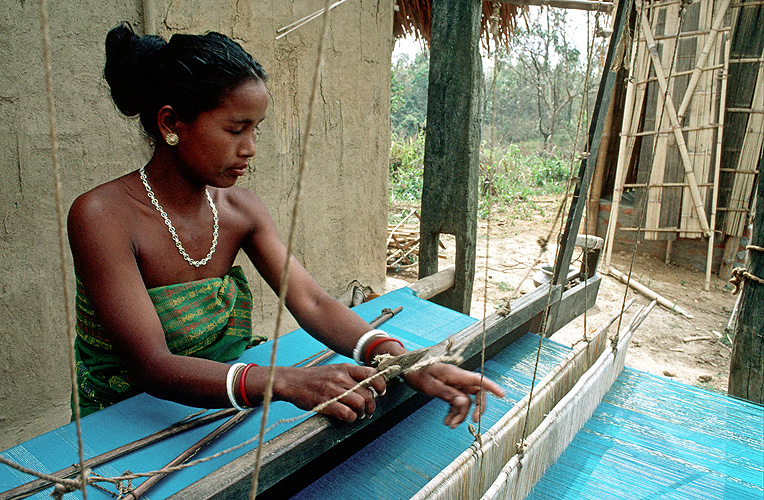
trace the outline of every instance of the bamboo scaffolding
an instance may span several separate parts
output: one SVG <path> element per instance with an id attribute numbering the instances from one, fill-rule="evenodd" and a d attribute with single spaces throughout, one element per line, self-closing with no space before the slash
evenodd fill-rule
<path id="1" fill-rule="evenodd" d="M 761 88 L 764 81 L 764 64 L 760 63 L 757 78 L 758 83 L 755 88 L 749 113 L 745 136 L 743 142 L 735 169 L 743 171 L 752 171 L 756 170 L 764 136 L 764 89 Z M 728 204 L 728 208 L 736 209 L 740 214 L 733 217 L 725 217 L 725 234 L 742 235 L 746 220 L 745 214 L 748 207 L 753 186 L 754 176 L 736 174 L 734 179 L 733 188 Z M 735 113 L 740 108 L 727 109 Z M 761 113 L 753 111 L 761 109 Z"/>
<path id="2" fill-rule="evenodd" d="M 742 174 L 748 174 L 755 175 L 759 173 L 760 172 L 758 169 L 754 170 L 744 170 L 733 168 L 721 168 L 720 171 L 723 172 L 728 172 Z"/>
<path id="3" fill-rule="evenodd" d="M 669 149 L 669 134 L 655 136 L 648 174 L 648 182 L 652 187 L 646 191 L 645 195 L 647 199 L 643 224 L 645 228 L 660 228 L 662 203 L 666 194 L 661 185 L 666 178 Z M 671 131 L 672 124 L 663 111 L 666 107 L 666 102 L 673 103 L 671 94 L 661 88 L 659 79 L 663 68 L 662 63 L 657 64 L 652 60 L 653 66 L 656 66 L 655 73 L 655 80 L 661 91 L 652 90 L 656 97 L 656 105 L 649 110 L 655 113 L 653 124 L 657 130 L 667 129 Z M 670 74 L 672 78 L 675 70 L 673 59 L 677 49 L 677 44 L 679 40 L 675 37 L 664 40 L 661 45 L 662 53 L 659 57 L 660 61 L 666 59 L 671 62 Z M 680 27 L 677 22 L 680 5 L 671 5 L 664 8 L 666 23 L 663 29 L 674 29 L 677 33 Z M 652 55 L 652 48 L 647 37 L 643 36 L 646 49 L 643 53 Z M 661 233 L 655 232 L 645 232 L 644 237 L 648 239 L 658 239 Z M 647 25 L 651 35 L 652 31 L 648 16 L 643 16 L 641 25 Z M 645 57 L 647 64 L 645 68 L 648 75 L 650 70 L 650 58 Z M 657 55 L 658 45 L 655 41 L 654 45 Z M 651 16 L 656 22 L 658 16 Z M 668 165 L 669 175 L 672 165 Z M 669 21 L 674 21 L 673 25 L 669 25 Z M 677 81 L 671 79 L 669 83 Z"/>
<path id="4" fill-rule="evenodd" d="M 731 8 L 740 8 L 749 7 L 753 6 L 764 5 L 764 1 L 750 1 L 752 2 L 748 2 L 736 3 L 731 5 Z"/>
<path id="5" fill-rule="evenodd" d="M 667 113 L 672 124 L 672 130 L 676 140 L 676 144 L 680 154 L 688 183 L 694 209 L 703 232 L 707 236 L 710 232 L 710 230 L 704 209 L 704 205 L 699 191 L 684 137 L 681 131 L 679 120 L 677 113 L 672 101 L 671 95 L 668 91 L 668 84 L 664 74 L 661 61 L 657 51 L 657 47 L 654 40 L 647 20 L 643 18 L 641 28 L 647 42 L 650 55 L 653 62 L 653 67 L 658 78 L 658 83 L 662 93 L 666 98 L 664 104 Z"/>
<path id="6" fill-rule="evenodd" d="M 683 132 L 694 132 L 704 130 L 710 130 L 719 128 L 720 125 L 717 123 L 712 123 L 704 126 L 690 127 L 682 127 L 680 130 Z M 639 132 L 631 134 L 630 137 L 636 137 L 653 136 L 661 134 L 667 134 L 671 132 L 671 129 L 665 129 L 663 130 L 652 130 Z"/>
<path id="7" fill-rule="evenodd" d="M 656 41 L 660 41 L 671 38 L 684 38 L 700 36 L 704 36 L 710 34 L 712 30 L 710 29 L 705 29 L 706 30 L 683 31 L 685 32 L 660 35 L 657 35 L 654 37 Z M 729 31 L 732 28 L 728 26 L 726 27 L 722 27 L 718 30 L 721 32 Z M 666 5 L 662 3 L 661 5 Z"/>
<path id="8" fill-rule="evenodd" d="M 618 229 L 621 231 L 628 232 L 639 232 L 643 233 L 650 232 L 673 233 L 687 232 L 697 234 L 703 234 L 701 229 L 693 230 L 682 230 L 678 228 L 645 228 L 626 227 Z M 672 240 L 668 240 L 669 243 Z"/>
<path id="9" fill-rule="evenodd" d="M 764 108 L 755 108 L 751 107 L 753 108 L 728 108 L 726 111 L 730 113 L 736 113 L 757 114 L 764 114 Z"/>
<path id="10" fill-rule="evenodd" d="M 699 7 L 700 11 L 699 22 L 702 26 L 711 26 L 711 30 L 701 50 L 701 37 L 695 37 L 695 65 L 680 105 L 686 107 L 682 114 L 677 111 L 679 122 L 687 124 L 691 128 L 697 128 L 713 121 L 717 109 L 716 100 L 719 89 L 714 87 L 715 79 L 715 72 L 703 71 L 703 67 L 710 61 L 723 62 L 718 48 L 721 37 L 716 36 L 725 17 L 724 12 L 719 16 L 719 9 L 727 10 L 724 4 L 717 5 L 711 0 L 701 0 Z M 704 214 L 710 208 L 708 200 L 716 195 L 713 186 L 707 187 L 700 186 L 700 181 L 712 181 L 714 169 L 714 147 L 716 139 L 715 129 L 703 129 L 682 134 L 688 145 L 692 145 L 693 171 L 697 178 L 701 198 L 704 202 Z M 693 217 L 688 187 L 682 190 L 682 206 L 679 227 L 685 231 L 699 228 L 697 218 Z M 681 232 L 680 237 L 696 237 L 694 233 Z M 679 81 L 675 79 L 675 88 Z"/>
<path id="11" fill-rule="evenodd" d="M 689 106 L 690 100 L 699 81 L 702 72 L 712 48 L 716 40 L 716 36 L 720 30 L 730 4 L 730 0 L 721 0 L 714 16 L 711 29 L 701 52 L 696 61 L 695 68 L 682 101 L 677 111 L 678 121 L 682 121 Z"/>
<path id="12" fill-rule="evenodd" d="M 675 77 L 691 75 L 693 74 L 694 70 L 683 70 L 672 73 L 672 77 Z M 702 71 L 709 71 L 721 69 L 723 68 L 723 64 L 713 64 L 702 68 Z M 657 77 L 646 77 L 646 78 L 637 82 L 639 84 L 643 84 L 657 82 Z"/>
<path id="13" fill-rule="evenodd" d="M 687 187 L 689 183 L 683 182 L 666 182 L 664 183 L 653 184 L 641 183 L 627 183 L 623 184 L 623 188 L 650 188 L 657 187 L 670 188 L 674 188 Z M 709 187 L 713 186 L 713 183 L 701 183 L 697 185 L 700 187 Z"/>

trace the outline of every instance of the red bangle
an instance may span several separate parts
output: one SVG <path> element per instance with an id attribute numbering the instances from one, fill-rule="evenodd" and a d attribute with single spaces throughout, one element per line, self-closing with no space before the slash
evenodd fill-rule
<path id="1" fill-rule="evenodd" d="M 390 342 L 394 342 L 398 344 L 402 347 L 404 347 L 401 341 L 397 339 L 390 337 L 380 337 L 382 338 L 377 338 L 373 340 L 365 350 L 364 360 L 366 365 L 369 365 L 370 363 L 369 357 L 373 348 L 382 343 L 390 341 Z"/>
<path id="2" fill-rule="evenodd" d="M 252 407 L 253 405 L 249 401 L 246 394 L 246 386 L 245 381 L 246 375 L 250 368 L 257 365 L 253 363 L 249 363 L 243 368 L 241 376 L 239 381 L 239 385 L 240 395 L 242 400 L 247 407 Z"/>

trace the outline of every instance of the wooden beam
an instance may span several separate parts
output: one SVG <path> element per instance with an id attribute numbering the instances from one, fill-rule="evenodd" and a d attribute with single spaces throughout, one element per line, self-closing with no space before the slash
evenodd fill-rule
<path id="1" fill-rule="evenodd" d="M 602 2 L 582 0 L 500 0 L 500 2 L 514 5 L 529 6 L 542 6 L 575 10 L 595 11 L 604 12 L 610 14 L 613 10 L 614 4 L 611 2 Z"/>
<path id="2" fill-rule="evenodd" d="M 728 391 L 730 395 L 746 399 L 764 405 L 764 306 L 764 284 L 748 278 L 743 284 L 735 329 L 729 377 Z M 748 273 L 760 279 L 764 279 L 764 251 L 759 250 L 764 246 L 764 180 L 760 175 L 757 186 L 751 245 L 759 249 L 749 249 L 745 267 Z M 764 167 L 764 148 L 759 157 L 759 171 Z"/>
<path id="3" fill-rule="evenodd" d="M 438 238 L 441 233 L 453 234 L 456 238 L 455 283 L 453 288 L 434 298 L 434 302 L 469 315 L 475 269 L 477 224 L 479 151 L 480 143 L 479 101 L 482 78 L 482 66 L 480 52 L 480 23 L 482 2 L 476 0 L 462 1 L 434 0 L 432 4 L 431 40 L 426 139 L 425 146 L 421 217 L 421 231 L 419 277 L 424 278 L 438 271 Z"/>

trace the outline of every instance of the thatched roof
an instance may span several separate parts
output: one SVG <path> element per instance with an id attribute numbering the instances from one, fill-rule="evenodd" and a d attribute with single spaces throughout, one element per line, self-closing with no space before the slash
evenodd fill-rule
<path id="1" fill-rule="evenodd" d="M 409 35 L 429 45 L 430 38 L 431 6 L 432 0 L 396 0 L 396 10 L 394 14 L 394 21 L 393 34 L 396 39 Z M 487 47 L 489 39 L 494 38 L 494 43 L 506 44 L 516 23 L 516 18 L 523 8 L 516 5 L 491 1 L 483 1 L 481 24 L 481 38 L 483 45 Z"/>

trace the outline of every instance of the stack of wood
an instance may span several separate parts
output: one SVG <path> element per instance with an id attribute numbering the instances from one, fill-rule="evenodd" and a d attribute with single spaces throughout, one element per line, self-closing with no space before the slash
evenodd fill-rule
<path id="1" fill-rule="evenodd" d="M 418 261 L 419 245 L 420 240 L 418 224 L 400 224 L 388 224 L 387 252 L 387 267 L 397 269 L 415 265 Z"/>
<path id="2" fill-rule="evenodd" d="M 388 268 L 396 270 L 414 266 L 418 264 L 419 247 L 420 239 L 420 229 L 418 223 L 405 223 L 414 216 L 419 221 L 419 214 L 413 209 L 402 221 L 396 224 L 388 224 L 387 253 L 387 258 L 386 263 Z M 438 244 L 441 251 L 446 249 L 446 247 L 439 238 Z M 445 259 L 446 256 L 439 254 L 439 258 Z"/>

